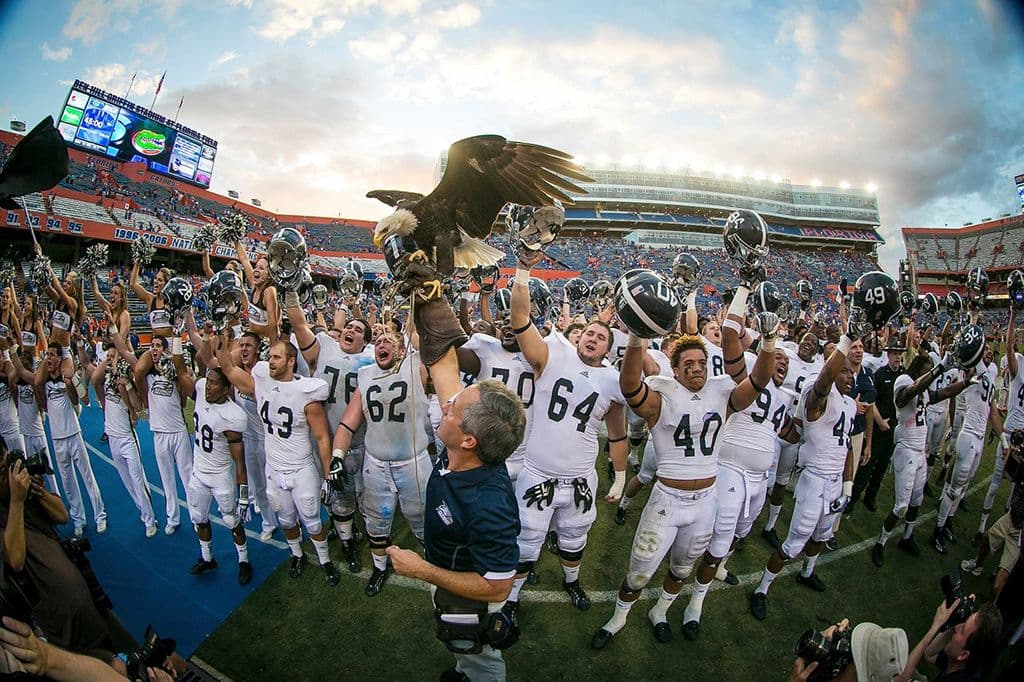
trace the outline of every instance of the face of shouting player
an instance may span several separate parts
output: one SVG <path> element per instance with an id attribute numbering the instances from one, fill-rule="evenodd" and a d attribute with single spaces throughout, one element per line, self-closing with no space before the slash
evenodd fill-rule
<path id="1" fill-rule="evenodd" d="M 379 367 L 385 370 L 389 369 L 402 359 L 402 347 L 395 336 L 389 333 L 384 333 L 379 337 L 375 346 L 375 359 Z"/>
<path id="2" fill-rule="evenodd" d="M 365 335 L 366 323 L 361 320 L 354 319 L 347 322 L 339 337 L 339 343 L 340 347 L 345 353 L 354 354 L 361 353 L 365 346 Z"/>
<path id="3" fill-rule="evenodd" d="M 773 377 L 773 381 L 777 386 L 781 386 L 784 382 L 789 370 L 789 356 L 783 349 L 777 349 L 774 354 L 775 366 Z"/>
<path id="4" fill-rule="evenodd" d="M 240 353 L 241 360 L 246 367 L 250 367 L 255 364 L 257 358 L 258 346 L 257 341 L 249 335 L 243 335 L 238 341 L 238 346 Z"/>
<path id="5" fill-rule="evenodd" d="M 610 349 L 611 343 L 611 335 L 606 327 L 600 324 L 592 323 L 584 329 L 577 343 L 577 351 L 580 358 L 584 363 L 593 366 L 600 366 Z"/>
<path id="6" fill-rule="evenodd" d="M 225 380 L 223 374 L 219 371 L 211 370 L 207 372 L 205 390 L 204 396 L 209 403 L 223 403 L 227 400 L 230 393 L 231 386 L 229 382 Z"/>

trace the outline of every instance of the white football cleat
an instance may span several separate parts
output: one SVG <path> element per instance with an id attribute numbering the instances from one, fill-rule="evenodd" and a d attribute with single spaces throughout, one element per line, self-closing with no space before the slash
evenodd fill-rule
<path id="1" fill-rule="evenodd" d="M 102 534 L 106 532 L 107 528 L 107 523 L 106 519 L 103 519 L 96 522 L 97 529 L 97 533 Z"/>
<path id="2" fill-rule="evenodd" d="M 157 527 L 156 522 L 146 527 L 145 534 L 147 538 L 153 538 L 157 533 Z"/>

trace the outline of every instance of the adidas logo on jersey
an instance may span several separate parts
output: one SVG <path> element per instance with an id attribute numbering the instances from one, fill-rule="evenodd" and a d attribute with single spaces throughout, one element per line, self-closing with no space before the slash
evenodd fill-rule
<path id="1" fill-rule="evenodd" d="M 580 375 L 589 378 L 589 374 L 588 370 L 584 370 L 580 372 Z"/>
<path id="2" fill-rule="evenodd" d="M 699 394 L 695 394 L 691 397 L 691 401 L 699 401 L 701 400 L 701 396 Z"/>

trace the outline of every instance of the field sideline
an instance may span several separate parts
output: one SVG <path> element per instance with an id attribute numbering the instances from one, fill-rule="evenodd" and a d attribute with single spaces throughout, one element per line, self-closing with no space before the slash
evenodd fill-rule
<path id="1" fill-rule="evenodd" d="M 964 510 L 955 517 L 958 542 L 945 557 L 937 554 L 929 544 L 937 498 L 926 498 L 921 514 L 929 514 L 915 535 L 924 555 L 917 561 L 897 549 L 895 538 L 887 545 L 885 567 L 876 569 L 867 553 L 893 500 L 891 474 L 886 474 L 876 514 L 859 505 L 841 524 L 839 556 L 823 555 L 816 570 L 829 589 L 821 595 L 797 584 L 791 575 L 779 576 L 768 598 L 769 618 L 761 623 L 748 614 L 747 599 L 771 551 L 756 526 L 744 549 L 733 556 L 728 568 L 745 579 L 740 586 L 716 590 L 705 602 L 700 641 L 686 642 L 679 631 L 691 581 L 668 614 L 675 636 L 670 644 L 658 644 L 652 637 L 646 610 L 654 603 L 646 597 L 635 606 L 625 629 L 601 653 L 589 649 L 590 636 L 612 615 L 611 595 L 619 586 L 628 563 L 630 544 L 647 492 L 632 502 L 626 527 L 613 524 L 614 507 L 603 503 L 590 536 L 580 578 L 595 602 L 588 612 L 578 612 L 561 597 L 561 571 L 554 555 L 544 551 L 538 566 L 540 585 L 525 587 L 520 615 L 524 637 L 505 654 L 510 681 L 540 678 L 640 680 L 682 674 L 699 679 L 744 680 L 782 680 L 788 677 L 793 643 L 809 626 L 820 629 L 841 618 L 906 628 L 911 647 L 927 628 L 940 597 L 939 578 L 962 559 L 974 554 L 969 540 L 976 530 L 995 455 L 990 443 Z M 434 624 L 427 592 L 390 581 L 378 598 L 368 598 L 362 593 L 370 557 L 363 544 L 364 577 L 351 576 L 341 563 L 342 581 L 336 588 L 326 587 L 313 561 L 299 581 L 288 578 L 284 552 L 281 566 L 202 645 L 195 655 L 224 675 L 235 680 L 351 678 L 433 680 L 454 661 L 434 635 Z M 984 600 L 991 596 L 990 574 L 979 577 L 965 576 L 965 586 Z M 412 548 L 414 540 L 404 525 L 395 535 L 396 544 Z M 792 497 L 786 501 L 778 528 L 783 538 L 792 508 Z M 1008 487 L 1004 482 L 990 524 L 994 522 L 1005 504 Z M 663 571 L 648 586 L 656 595 Z M 332 556 L 338 561 L 341 552 L 332 546 Z M 608 487 L 602 470 L 601 492 Z M 851 552 L 859 542 L 867 546 Z"/>

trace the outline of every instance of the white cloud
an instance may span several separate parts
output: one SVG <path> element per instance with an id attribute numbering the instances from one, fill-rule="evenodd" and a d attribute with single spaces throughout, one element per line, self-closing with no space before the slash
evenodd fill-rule
<path id="1" fill-rule="evenodd" d="M 228 51 L 219 56 L 214 62 L 215 65 L 222 65 L 237 58 L 239 54 L 233 51 Z"/>
<path id="2" fill-rule="evenodd" d="M 466 28 L 477 24 L 481 17 L 481 9 L 470 3 L 464 2 L 451 8 L 435 10 L 429 17 L 429 23 L 441 29 L 451 29 Z"/>
<path id="3" fill-rule="evenodd" d="M 168 19 L 173 17 L 181 7 L 182 0 L 157 0 L 145 5 L 134 0 L 78 0 L 72 8 L 61 34 L 70 39 L 79 41 L 86 45 L 96 44 L 111 32 L 125 32 L 132 28 L 134 18 L 144 7 L 157 9 L 163 18 Z"/>
<path id="4" fill-rule="evenodd" d="M 162 73 L 141 70 L 136 72 L 131 70 L 121 63 L 111 63 L 92 67 L 86 69 L 83 80 L 99 88 L 116 95 L 122 95 L 131 84 L 131 99 L 144 95 L 154 94 Z M 134 82 L 132 85 L 132 73 L 136 74 Z"/>
<path id="5" fill-rule="evenodd" d="M 64 46 L 54 49 L 50 47 L 48 43 L 44 42 L 41 47 L 43 59 L 49 61 L 62 62 L 67 60 L 72 55 L 72 49 L 68 46 Z"/>

